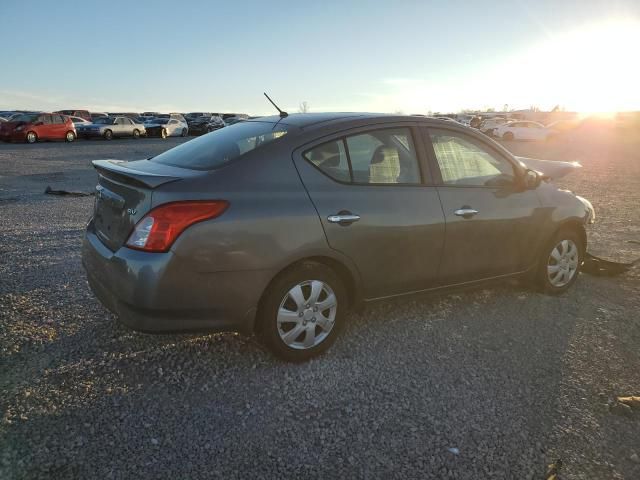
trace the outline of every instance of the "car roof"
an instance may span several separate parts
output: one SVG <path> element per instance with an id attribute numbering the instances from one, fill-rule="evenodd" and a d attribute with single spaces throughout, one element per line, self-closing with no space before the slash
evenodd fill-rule
<path id="1" fill-rule="evenodd" d="M 328 112 L 326 113 L 298 113 L 290 114 L 284 118 L 277 115 L 261 117 L 254 119 L 247 119 L 246 122 L 263 122 L 278 123 L 299 128 L 303 130 L 310 130 L 315 128 L 324 127 L 331 124 L 336 124 L 354 121 L 370 121 L 374 122 L 381 121 L 391 122 L 406 121 L 425 123 L 436 125 L 441 125 L 445 124 L 449 127 L 452 119 L 444 120 L 416 115 L 405 115 L 378 113 L 338 112 Z"/>

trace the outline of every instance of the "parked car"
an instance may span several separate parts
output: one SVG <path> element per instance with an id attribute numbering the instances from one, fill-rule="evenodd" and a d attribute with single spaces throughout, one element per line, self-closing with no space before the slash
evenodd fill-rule
<path id="1" fill-rule="evenodd" d="M 196 136 L 204 134 L 209 133 L 218 129 L 225 127 L 225 123 L 220 117 L 216 116 L 209 117 L 202 117 L 195 119 L 188 123 L 189 129 L 189 134 Z"/>
<path id="2" fill-rule="evenodd" d="M 92 112 L 90 113 L 91 119 L 92 122 L 98 118 L 107 117 L 109 116 L 105 113 L 101 112 Z"/>
<path id="3" fill-rule="evenodd" d="M 80 117 L 71 116 L 69 117 L 76 127 L 76 128 L 81 125 L 88 125 L 92 124 L 92 122 Z"/>
<path id="4" fill-rule="evenodd" d="M 550 130 L 540 123 L 531 121 L 511 121 L 497 127 L 493 131 L 494 136 L 507 140 L 547 140 L 550 136 Z"/>
<path id="5" fill-rule="evenodd" d="M 246 121 L 247 119 L 239 117 L 235 117 L 234 116 L 230 117 L 227 117 L 227 118 L 223 120 L 224 124 L 228 126 L 234 125 L 234 124 Z"/>
<path id="6" fill-rule="evenodd" d="M 137 123 L 129 117 L 123 116 L 117 116 L 115 117 L 105 117 L 97 118 L 92 124 L 78 126 L 78 135 L 85 139 L 94 138 L 103 138 L 107 141 L 117 137 L 132 137 L 136 139 L 142 136 L 146 135 L 146 130 L 144 125 Z"/>
<path id="7" fill-rule="evenodd" d="M 7 118 L 3 117 L 0 117 L 0 122 L 6 122 L 8 121 Z"/>
<path id="8" fill-rule="evenodd" d="M 547 181 L 577 168 L 576 164 L 519 158 L 480 132 L 452 123 L 417 117 L 368 114 L 320 114 L 312 113 L 248 120 L 185 143 L 149 159 L 130 162 L 94 160 L 98 181 L 94 214 L 87 227 L 81 258 L 93 293 L 128 326 L 145 332 L 169 332 L 210 329 L 257 333 L 276 355 L 291 361 L 303 361 L 328 349 L 342 328 L 349 308 L 372 300 L 509 278 L 531 278 L 547 293 L 563 293 L 576 281 L 586 248 L 585 226 L 596 218 L 591 203 Z"/>
<path id="9" fill-rule="evenodd" d="M 495 128 L 508 122 L 507 118 L 502 117 L 490 117 L 483 120 L 478 129 L 484 134 L 492 136 Z"/>
<path id="10" fill-rule="evenodd" d="M 166 138 L 172 136 L 179 136 L 186 137 L 190 131 L 187 123 L 176 118 L 155 118 L 145 123 L 145 128 L 148 136 Z"/>
<path id="11" fill-rule="evenodd" d="M 69 117 L 58 113 L 28 113 L 26 114 L 18 114 L 11 117 L 9 121 L 0 124 L 0 139 L 6 141 L 25 141 L 28 143 L 34 143 L 40 140 L 64 140 L 68 142 L 73 142 L 76 138 L 76 129 L 73 123 Z"/>
<path id="12" fill-rule="evenodd" d="M 212 114 L 207 112 L 191 112 L 184 115 L 184 118 L 187 122 L 188 123 L 194 120 L 204 117 L 208 118 L 212 116 Z"/>
<path id="13" fill-rule="evenodd" d="M 54 112 L 52 113 L 57 113 L 62 114 L 67 116 L 71 116 L 80 117 L 85 119 L 89 121 L 93 120 L 92 119 L 90 112 L 86 110 L 76 110 L 71 109 L 67 110 L 62 110 Z"/>

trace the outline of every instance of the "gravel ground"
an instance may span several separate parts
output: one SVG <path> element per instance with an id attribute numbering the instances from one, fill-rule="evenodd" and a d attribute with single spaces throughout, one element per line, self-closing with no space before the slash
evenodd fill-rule
<path id="1" fill-rule="evenodd" d="M 582 276 L 572 290 L 561 297 L 547 297 L 513 283 L 464 293 L 381 302 L 350 316 L 346 330 L 327 355 L 303 365 L 280 364 L 253 340 L 232 334 L 152 336 L 132 332 L 121 326 L 91 295 L 82 272 L 79 253 L 83 230 L 94 199 L 44 196 L 45 187 L 92 191 L 96 177 L 88 161 L 98 158 L 138 159 L 154 155 L 183 140 L 80 141 L 73 144 L 0 145 L 0 395 L 0 478 L 344 478 L 489 478 L 544 479 L 547 464 L 562 458 L 561 479 L 640 479 L 640 413 L 613 414 L 609 407 L 617 395 L 640 395 L 640 269 L 615 278 Z M 590 233 L 592 252 L 616 259 L 640 257 L 640 246 L 626 242 L 640 239 L 640 139 L 594 127 L 548 143 L 509 143 L 511 151 L 532 157 L 582 161 L 585 168 L 562 184 L 592 200 L 600 217 Z"/>

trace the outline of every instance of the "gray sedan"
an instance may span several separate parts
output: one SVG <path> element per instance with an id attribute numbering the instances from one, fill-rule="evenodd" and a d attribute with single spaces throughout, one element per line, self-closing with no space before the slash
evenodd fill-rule
<path id="1" fill-rule="evenodd" d="M 96 119 L 91 123 L 84 125 L 80 125 L 76 127 L 78 137 L 85 138 L 103 138 L 106 140 L 110 140 L 116 137 L 129 137 L 138 138 L 146 134 L 145 126 L 126 116 L 117 116 L 115 117 L 101 117 Z"/>
<path id="2" fill-rule="evenodd" d="M 248 120 L 195 139 L 148 160 L 129 162 L 109 160 L 93 161 L 99 175 L 94 213 L 86 232 L 82 258 L 89 282 L 96 296 L 126 324 L 140 331 L 230 330 L 258 334 L 277 356 L 292 361 L 303 361 L 328 349 L 345 322 L 348 309 L 374 300 L 510 278 L 525 278 L 547 293 L 563 293 L 576 281 L 586 248 L 585 226 L 596 218 L 590 202 L 555 186 L 550 180 L 577 168 L 576 164 L 516 158 L 502 146 L 478 132 L 455 123 L 420 117 L 361 114 L 304 114 Z"/>

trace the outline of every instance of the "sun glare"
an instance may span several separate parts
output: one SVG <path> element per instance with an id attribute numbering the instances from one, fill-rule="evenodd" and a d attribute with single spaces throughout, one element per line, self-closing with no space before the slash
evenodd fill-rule
<path id="1" fill-rule="evenodd" d="M 531 95 L 545 105 L 558 104 L 568 109 L 584 112 L 608 112 L 640 109 L 640 66 L 637 50 L 640 45 L 640 22 L 620 21 L 586 27 L 559 35 L 554 35 L 547 41 L 535 47 L 519 59 L 522 74 L 515 75 L 513 79 L 520 80 L 521 93 Z"/>

